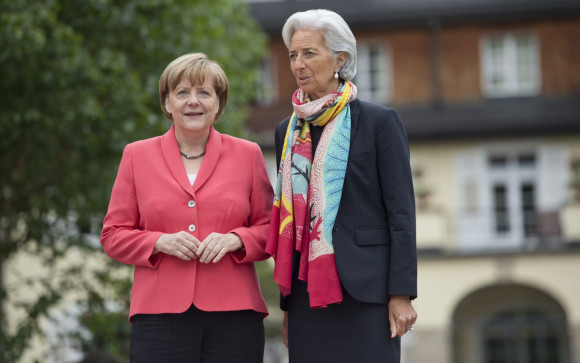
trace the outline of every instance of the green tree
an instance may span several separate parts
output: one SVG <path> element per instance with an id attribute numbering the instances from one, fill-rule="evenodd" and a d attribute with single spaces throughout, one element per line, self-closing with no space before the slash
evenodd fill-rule
<path id="1" fill-rule="evenodd" d="M 95 311 L 104 306 L 99 291 L 74 279 L 83 267 L 83 261 L 69 266 L 55 285 L 46 276 L 46 281 L 23 281 L 39 287 L 42 292 L 36 300 L 18 305 L 28 313 L 15 331 L 8 330 L 3 312 L 7 294 L 3 276 L 5 262 L 17 252 L 25 250 L 40 256 L 45 266 L 52 266 L 72 248 L 101 250 L 94 236 L 99 234 L 122 149 L 128 142 L 162 134 L 169 126 L 159 107 L 157 83 L 163 68 L 177 56 L 191 52 L 203 52 L 223 66 L 230 80 L 230 95 L 226 112 L 217 125 L 221 131 L 242 136 L 246 105 L 253 96 L 260 62 L 265 50 L 265 37 L 248 14 L 247 5 L 235 0 L 42 0 L 1 0 L 0 5 L 0 306 L 0 349 L 5 361 L 14 361 L 22 354 L 32 334 L 39 331 L 38 318 L 48 315 L 51 306 L 60 301 L 66 291 L 80 287 L 87 290 L 87 311 Z M 111 335 L 95 323 L 89 328 L 94 334 Z M 118 264 L 111 263 L 107 268 L 119 268 Z"/>

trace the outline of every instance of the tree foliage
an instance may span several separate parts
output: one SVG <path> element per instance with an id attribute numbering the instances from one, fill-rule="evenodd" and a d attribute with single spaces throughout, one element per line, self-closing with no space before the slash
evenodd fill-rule
<path id="1" fill-rule="evenodd" d="M 249 15 L 245 4 L 234 0 L 124 0 L 11 0 L 0 2 L 0 169 L 0 266 L 16 252 L 25 249 L 33 253 L 41 253 L 46 264 L 52 264 L 74 245 L 84 248 L 99 248 L 89 237 L 99 233 L 122 149 L 128 142 L 161 134 L 170 126 L 159 108 L 158 79 L 163 69 L 170 61 L 185 53 L 203 52 L 222 65 L 231 82 L 227 111 L 216 126 L 224 132 L 240 135 L 243 131 L 244 107 L 254 95 L 258 66 L 265 48 L 265 38 Z M 6 360 L 16 359 L 25 347 L 27 340 L 37 327 L 35 321 L 48 313 L 48 308 L 62 297 L 57 291 L 47 289 L 38 299 L 25 307 L 37 313 L 17 334 L 9 333 L 0 315 L 1 336 L 0 349 L 4 351 Z M 1 286 L 1 297 L 6 297 L 5 286 Z M 90 304 L 100 300 L 93 296 Z"/>

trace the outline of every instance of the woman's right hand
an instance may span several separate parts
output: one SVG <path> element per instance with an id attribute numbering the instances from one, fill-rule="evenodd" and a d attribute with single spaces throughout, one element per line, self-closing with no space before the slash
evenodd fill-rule
<path id="1" fill-rule="evenodd" d="M 200 243 L 194 236 L 184 231 L 183 231 L 172 234 L 162 234 L 156 242 L 153 254 L 161 252 L 166 254 L 175 256 L 183 260 L 188 261 L 197 258 L 196 250 Z"/>
<path id="2" fill-rule="evenodd" d="M 286 311 L 284 311 L 284 316 L 281 329 L 281 334 L 285 345 L 288 349 L 288 312 Z"/>

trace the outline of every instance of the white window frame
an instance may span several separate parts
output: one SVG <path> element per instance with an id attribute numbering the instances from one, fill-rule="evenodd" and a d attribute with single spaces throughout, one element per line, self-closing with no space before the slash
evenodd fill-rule
<path id="1" fill-rule="evenodd" d="M 357 73 L 354 81 L 358 90 L 358 98 L 367 101 L 380 104 L 386 104 L 391 100 L 392 86 L 392 68 L 391 53 L 390 48 L 377 42 L 364 42 L 357 45 Z M 375 92 L 373 92 L 370 77 L 372 71 L 369 64 L 370 60 L 369 55 L 372 49 L 378 50 L 378 61 L 375 63 L 379 66 L 376 72 L 378 75 L 377 85 L 379 86 Z"/>
<path id="2" fill-rule="evenodd" d="M 480 43 L 481 79 L 482 91 L 485 96 L 491 98 L 495 98 L 525 96 L 534 96 L 539 95 L 541 88 L 541 74 L 539 42 L 538 38 L 532 33 L 520 31 L 521 32 L 491 33 L 487 34 L 482 37 Z M 523 36 L 527 37 L 530 43 L 529 55 L 527 54 L 531 78 L 529 82 L 524 82 L 518 78 L 518 53 L 517 38 Z M 493 61 L 492 40 L 497 38 L 501 39 L 502 44 L 498 62 Z M 494 83 L 493 78 L 498 72 L 504 81 L 500 83 Z"/>
<path id="3" fill-rule="evenodd" d="M 526 184 L 530 184 L 534 186 L 534 192 L 536 211 L 537 214 L 538 184 L 538 157 L 536 151 L 523 149 L 497 153 L 489 153 L 488 158 L 496 156 L 507 158 L 505 168 L 493 168 L 488 162 L 488 169 L 490 180 L 488 187 L 490 194 L 490 209 L 492 224 L 492 236 L 506 246 L 515 246 L 524 241 L 535 238 L 525 236 L 523 222 L 523 202 L 521 198 L 521 187 Z M 503 185 L 506 189 L 508 221 L 509 229 L 504 232 L 498 231 L 495 221 L 495 210 L 493 190 L 496 185 Z M 533 155 L 535 159 L 533 167 L 520 167 L 518 161 L 518 157 L 525 154 Z"/>
<path id="4" fill-rule="evenodd" d="M 539 236 L 525 236 L 523 225 L 523 212 L 521 206 L 521 186 L 528 183 L 534 185 L 535 209 L 538 214 L 562 210 L 567 200 L 567 183 L 569 179 L 569 151 L 565 147 L 549 144 L 540 140 L 512 141 L 489 143 L 458 151 L 456 155 L 457 195 L 457 245 L 460 250 L 501 250 L 518 249 L 529 243 L 536 243 Z M 496 183 L 501 183 L 507 186 L 511 230 L 507 233 L 497 233 L 495 222 L 493 188 Z M 504 171 L 492 169 L 489 164 L 490 155 L 518 156 L 522 154 L 535 154 L 535 168 L 523 169 L 508 168 Z"/>

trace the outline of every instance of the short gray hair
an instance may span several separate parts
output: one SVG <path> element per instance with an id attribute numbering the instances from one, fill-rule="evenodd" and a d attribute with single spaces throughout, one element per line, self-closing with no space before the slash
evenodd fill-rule
<path id="1" fill-rule="evenodd" d="M 325 41 L 325 45 L 335 59 L 340 51 L 344 51 L 347 55 L 347 60 L 339 72 L 341 78 L 348 81 L 352 80 L 356 74 L 357 66 L 357 59 L 356 40 L 351 30 L 348 25 L 340 15 L 332 11 L 323 9 L 318 9 L 301 12 L 297 12 L 288 18 L 282 30 L 282 35 L 285 45 L 289 50 L 291 40 L 295 32 L 299 30 L 319 30 L 323 32 Z"/>

